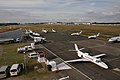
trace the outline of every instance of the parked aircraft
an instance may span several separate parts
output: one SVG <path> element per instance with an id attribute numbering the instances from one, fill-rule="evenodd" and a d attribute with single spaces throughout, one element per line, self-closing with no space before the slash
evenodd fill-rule
<path id="1" fill-rule="evenodd" d="M 52 28 L 52 32 L 55 33 L 57 31 L 53 29 Z"/>
<path id="2" fill-rule="evenodd" d="M 81 31 L 79 32 L 70 34 L 73 36 L 78 36 L 83 32 Z"/>
<path id="3" fill-rule="evenodd" d="M 29 34 L 32 33 L 32 30 L 28 29 L 30 30 L 25 30 L 25 34 Z"/>
<path id="4" fill-rule="evenodd" d="M 95 39 L 101 34 L 99 33 L 96 35 L 88 36 L 88 39 Z"/>
<path id="5" fill-rule="evenodd" d="M 108 42 L 120 42 L 120 36 L 115 36 L 117 37 L 113 37 L 108 40 Z"/>
<path id="6" fill-rule="evenodd" d="M 44 33 L 48 33 L 48 30 L 42 29 L 43 34 Z"/>
<path id="7" fill-rule="evenodd" d="M 64 62 L 73 62 L 84 61 L 88 61 L 93 63 L 103 68 L 108 69 L 108 66 L 102 61 L 101 60 L 99 57 L 104 56 L 106 54 L 101 54 L 93 56 L 90 56 L 89 53 L 84 53 L 81 51 L 83 48 L 82 49 L 78 49 L 78 48 L 77 44 L 73 44 L 75 45 L 75 51 L 77 51 L 78 58 L 79 56 L 80 58 L 81 59 L 69 60 Z"/>
<path id="8" fill-rule="evenodd" d="M 25 34 L 26 34 L 31 38 L 33 39 L 35 37 L 39 37 L 41 35 L 39 33 L 33 32 L 33 31 L 29 29 L 30 30 L 26 30 Z"/>

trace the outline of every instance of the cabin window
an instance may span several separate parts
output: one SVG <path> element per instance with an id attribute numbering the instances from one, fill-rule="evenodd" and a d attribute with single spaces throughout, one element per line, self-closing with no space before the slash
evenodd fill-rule
<path id="1" fill-rule="evenodd" d="M 97 63 L 101 62 L 101 60 L 96 60 Z"/>
<path id="2" fill-rule="evenodd" d="M 37 56 L 37 54 L 31 54 L 31 56 Z"/>
<path id="3" fill-rule="evenodd" d="M 5 74 L 5 72 L 3 71 L 1 72 L 0 73 L 1 74 Z"/>
<path id="4" fill-rule="evenodd" d="M 10 71 L 12 72 L 16 72 L 18 70 L 14 69 L 12 70 Z"/>

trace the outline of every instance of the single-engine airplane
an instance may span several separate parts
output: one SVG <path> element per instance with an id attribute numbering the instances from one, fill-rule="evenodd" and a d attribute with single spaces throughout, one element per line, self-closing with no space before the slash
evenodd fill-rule
<path id="1" fill-rule="evenodd" d="M 79 32 L 70 34 L 73 36 L 78 36 L 83 32 L 81 31 Z"/>
<path id="2" fill-rule="evenodd" d="M 99 33 L 96 35 L 88 36 L 88 39 L 95 39 L 101 34 Z"/>

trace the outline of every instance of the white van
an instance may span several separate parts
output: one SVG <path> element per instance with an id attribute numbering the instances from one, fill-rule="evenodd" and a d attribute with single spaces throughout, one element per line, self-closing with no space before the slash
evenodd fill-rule
<path id="1" fill-rule="evenodd" d="M 21 68 L 20 64 L 13 64 L 11 67 L 10 72 L 11 77 L 12 76 L 16 76 L 20 74 L 18 73 L 20 73 L 22 68 Z"/>
<path id="2" fill-rule="evenodd" d="M 5 78 L 9 76 L 10 66 L 4 66 L 0 67 L 0 78 Z"/>

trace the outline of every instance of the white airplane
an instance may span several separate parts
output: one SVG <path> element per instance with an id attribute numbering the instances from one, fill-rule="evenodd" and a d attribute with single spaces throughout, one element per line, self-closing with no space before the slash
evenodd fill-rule
<path id="1" fill-rule="evenodd" d="M 48 33 L 48 30 L 42 29 L 43 34 L 44 33 Z"/>
<path id="2" fill-rule="evenodd" d="M 78 59 L 66 61 L 64 62 L 72 62 L 85 61 L 89 61 L 103 68 L 108 69 L 108 67 L 104 62 L 103 63 L 99 57 L 106 55 L 104 54 L 97 55 L 93 56 L 90 56 L 89 53 L 84 53 L 81 51 L 79 51 L 84 49 L 82 48 L 83 49 L 78 49 L 78 48 L 77 44 L 73 44 L 75 45 L 75 51 L 77 51 L 78 58 L 79 57 L 81 58 L 79 59 Z"/>
<path id="3" fill-rule="evenodd" d="M 101 34 L 99 33 L 96 35 L 88 36 L 88 39 L 95 39 Z"/>
<path id="4" fill-rule="evenodd" d="M 53 28 L 52 31 L 54 34 L 56 32 Z"/>
<path id="5" fill-rule="evenodd" d="M 108 40 L 108 42 L 120 42 L 120 36 L 115 36 L 117 37 L 113 37 Z"/>
<path id="6" fill-rule="evenodd" d="M 25 34 L 28 34 L 30 36 L 28 37 L 34 38 L 35 37 L 39 37 L 41 35 L 39 33 L 33 32 L 33 31 L 29 29 L 30 30 L 26 30 Z"/>
<path id="7" fill-rule="evenodd" d="M 29 34 L 33 32 L 29 29 L 30 30 L 25 30 L 25 34 Z"/>
<path id="8" fill-rule="evenodd" d="M 81 31 L 79 32 L 70 34 L 73 36 L 78 36 L 83 32 Z"/>

